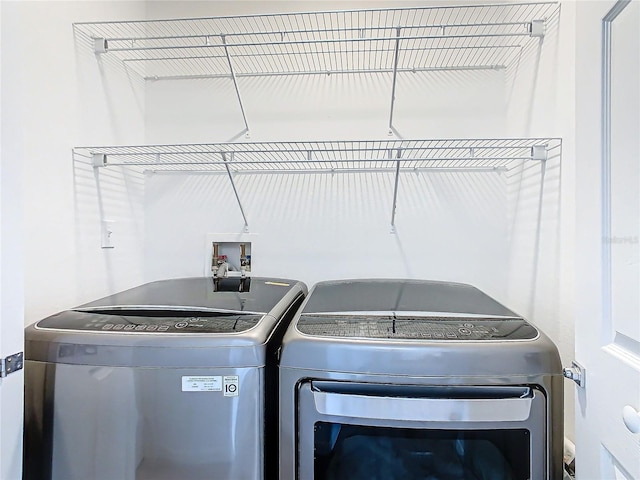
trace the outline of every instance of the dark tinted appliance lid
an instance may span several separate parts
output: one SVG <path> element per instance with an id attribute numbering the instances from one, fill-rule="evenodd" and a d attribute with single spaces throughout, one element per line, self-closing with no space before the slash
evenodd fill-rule
<path id="1" fill-rule="evenodd" d="M 214 283 L 213 279 L 201 277 L 159 281 L 142 285 L 49 317 L 37 323 L 37 328 L 90 331 L 140 333 L 240 333 L 257 325 L 265 314 L 271 310 L 298 281 L 255 277 L 251 281 L 249 290 L 239 291 L 233 278 L 221 285 Z M 245 289 L 249 286 L 249 282 L 244 282 Z"/>
<path id="2" fill-rule="evenodd" d="M 380 280 L 350 280 L 320 283 L 315 286 L 306 303 L 303 313 L 340 312 L 423 312 L 464 313 L 476 315 L 516 317 L 519 316 L 478 289 L 469 285 L 433 281 L 382 279 Z"/>
<path id="3" fill-rule="evenodd" d="M 422 340 L 484 341 L 489 340 L 531 340 L 536 338 L 539 332 L 522 318 L 498 318 L 451 316 L 444 317 L 428 316 L 423 317 L 388 315 L 343 315 L 321 314 L 302 314 L 296 326 L 301 333 L 313 336 L 377 339 Z"/>
<path id="4" fill-rule="evenodd" d="M 256 277 L 252 278 L 248 291 L 240 291 L 228 284 L 223 291 L 216 287 L 212 278 L 202 277 L 155 281 L 82 305 L 78 310 L 87 310 L 101 308 L 116 308 L 152 310 L 157 309 L 186 311 L 191 310 L 201 311 L 263 313 L 268 313 L 298 281 L 291 280 Z"/>

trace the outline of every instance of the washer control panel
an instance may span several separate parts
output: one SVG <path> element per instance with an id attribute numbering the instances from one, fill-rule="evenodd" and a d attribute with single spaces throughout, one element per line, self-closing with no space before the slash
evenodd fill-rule
<path id="1" fill-rule="evenodd" d="M 37 328 L 46 329 L 76 330 L 109 333 L 152 333 L 156 334 L 169 333 L 173 334 L 190 333 L 236 333 L 245 331 L 257 325 L 263 315 L 259 314 L 227 314 L 201 315 L 197 312 L 193 312 L 193 316 L 187 316 L 187 312 L 180 312 L 180 316 L 170 316 L 165 312 L 153 312 L 153 315 L 142 315 L 138 312 L 126 312 L 126 314 L 111 312 L 107 313 L 101 312 L 68 311 L 43 319 L 37 324 Z"/>

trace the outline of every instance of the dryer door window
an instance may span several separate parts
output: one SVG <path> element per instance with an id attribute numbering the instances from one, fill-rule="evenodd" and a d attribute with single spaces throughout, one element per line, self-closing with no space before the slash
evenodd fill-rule
<path id="1" fill-rule="evenodd" d="M 382 427 L 316 422 L 314 444 L 315 444 L 314 479 L 349 480 L 380 478 L 392 480 L 420 479 L 469 480 L 528 480 L 530 473 L 530 432 L 525 429 L 487 430 L 441 430 L 389 427 Z"/>

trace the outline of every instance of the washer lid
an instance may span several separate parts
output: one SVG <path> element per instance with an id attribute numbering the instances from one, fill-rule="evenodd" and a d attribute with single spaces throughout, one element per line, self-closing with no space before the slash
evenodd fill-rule
<path id="1" fill-rule="evenodd" d="M 200 277 L 166 280 L 148 283 L 46 318 L 37 323 L 37 329 L 46 329 L 107 332 L 188 334 L 195 333 L 239 333 L 249 330 L 258 325 L 263 317 L 274 309 L 293 288 L 297 287 L 297 281 L 256 277 L 242 284 L 245 290 L 239 291 L 240 279 L 228 279 L 223 286 L 214 284 L 213 278 Z"/>
<path id="2" fill-rule="evenodd" d="M 224 290 L 215 287 L 213 279 L 209 277 L 196 277 L 156 281 L 105 297 L 81 306 L 74 310 L 85 311 L 109 309 L 138 310 L 146 311 L 155 310 L 240 313 L 269 313 L 298 282 L 294 280 L 255 277 L 251 278 L 248 290 L 239 291 L 240 279 L 235 279 L 235 288 L 228 287 Z M 228 283 L 234 283 L 234 279 L 223 279 Z"/>
<path id="3" fill-rule="evenodd" d="M 302 313 L 337 312 L 427 312 L 462 313 L 491 316 L 519 317 L 519 316 L 476 288 L 469 285 L 434 281 L 389 279 L 374 279 L 370 280 L 349 280 L 318 283 L 311 292 Z"/>

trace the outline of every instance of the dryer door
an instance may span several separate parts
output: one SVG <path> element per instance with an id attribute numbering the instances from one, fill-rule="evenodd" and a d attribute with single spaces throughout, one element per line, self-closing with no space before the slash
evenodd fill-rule
<path id="1" fill-rule="evenodd" d="M 415 385 L 406 386 L 341 382 L 310 382 L 302 383 L 299 391 L 298 478 L 357 480 L 375 478 L 396 479 L 419 478 L 499 480 L 521 480 L 548 478 L 547 469 L 545 413 L 545 397 L 541 391 L 530 387 L 423 386 Z"/>

